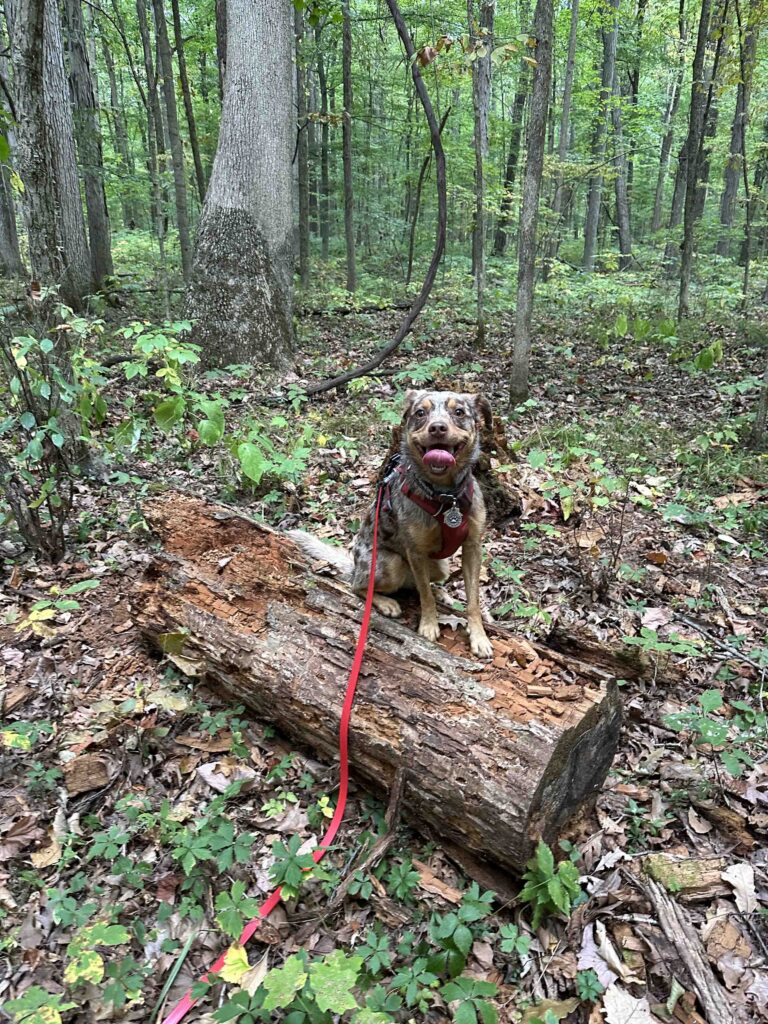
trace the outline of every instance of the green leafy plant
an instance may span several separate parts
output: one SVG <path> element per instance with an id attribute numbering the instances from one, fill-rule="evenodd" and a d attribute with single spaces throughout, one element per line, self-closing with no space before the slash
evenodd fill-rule
<path id="1" fill-rule="evenodd" d="M 3 1008 L 12 1018 L 16 1024 L 61 1024 L 61 1014 L 76 1007 L 78 1003 L 66 1001 L 63 996 L 50 993 L 39 986 L 30 986 L 21 997 L 5 1002 Z"/>
<path id="2" fill-rule="evenodd" d="M 477 1024 L 478 1020 L 485 1024 L 496 1024 L 498 1017 L 496 1007 L 486 999 L 496 997 L 498 989 L 495 984 L 470 977 L 462 976 L 444 985 L 440 991 L 447 1003 L 458 1002 L 452 1018 L 456 1024 Z"/>
<path id="3" fill-rule="evenodd" d="M 562 860 L 555 866 L 554 858 L 551 847 L 539 840 L 534 857 L 528 861 L 523 876 L 525 884 L 520 894 L 520 900 L 531 904 L 533 910 L 532 927 L 537 929 L 545 915 L 559 913 L 566 917 L 570 916 L 574 901 L 581 893 L 578 870 L 570 859 Z"/>
<path id="4" fill-rule="evenodd" d="M 589 969 L 579 971 L 576 976 L 576 985 L 577 993 L 580 999 L 585 1002 L 596 1002 L 605 990 L 596 973 L 593 969 Z"/>
<path id="5" fill-rule="evenodd" d="M 755 710 L 749 703 L 742 701 L 733 701 L 727 706 L 719 690 L 710 689 L 700 694 L 697 699 L 698 706 L 685 711 L 665 716 L 664 721 L 667 726 L 678 732 L 692 732 L 696 746 L 708 746 L 719 749 L 717 755 L 724 768 L 735 778 L 741 777 L 746 767 L 754 766 L 754 759 L 745 748 L 748 743 L 758 740 L 764 741 L 768 728 L 766 712 Z M 719 710 L 728 714 L 715 715 Z"/>

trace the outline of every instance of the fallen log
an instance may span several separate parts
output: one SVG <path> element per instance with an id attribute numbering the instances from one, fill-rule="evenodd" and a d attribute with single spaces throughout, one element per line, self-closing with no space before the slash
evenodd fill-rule
<path id="1" fill-rule="evenodd" d="M 401 765 L 407 772 L 402 814 L 412 825 L 505 868 L 521 869 L 539 837 L 551 843 L 568 820 L 603 783 L 616 748 L 620 726 L 620 705 L 616 683 L 588 680 L 498 629 L 489 629 L 496 655 L 490 665 L 471 658 L 464 633 L 446 628 L 439 644 L 422 639 L 404 623 L 374 615 L 350 731 L 352 776 L 379 793 L 388 788 Z M 343 693 L 363 611 L 342 581 L 313 572 L 292 540 L 230 509 L 187 495 L 170 493 L 146 503 L 145 517 L 163 541 L 163 549 L 154 555 L 133 597 L 133 616 L 145 636 L 187 672 L 222 687 L 296 742 L 330 760 L 335 756 Z"/>

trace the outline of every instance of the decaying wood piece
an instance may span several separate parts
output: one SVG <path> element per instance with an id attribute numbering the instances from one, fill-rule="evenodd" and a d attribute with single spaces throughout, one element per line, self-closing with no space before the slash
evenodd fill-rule
<path id="1" fill-rule="evenodd" d="M 714 975 L 699 937 L 685 910 L 655 881 L 649 879 L 642 886 L 651 903 L 660 926 L 677 951 L 690 976 L 693 988 L 704 1010 L 708 1024 L 733 1024 L 736 1019 L 725 991 Z"/>
<path id="2" fill-rule="evenodd" d="M 617 744 L 620 725 L 620 704 L 616 685 L 585 679 L 492 629 L 495 656 L 491 665 L 470 658 L 465 635 L 445 627 L 439 645 L 424 640 L 402 622 L 374 615 L 349 735 L 353 777 L 380 792 L 388 788 L 401 765 L 408 775 L 402 806 L 404 818 L 421 829 L 506 868 L 520 869 L 539 837 L 552 842 L 563 824 L 604 781 Z M 298 743 L 331 760 L 336 756 L 339 716 L 362 610 L 343 582 L 313 572 L 291 540 L 227 508 L 172 492 L 145 504 L 145 516 L 164 542 L 164 550 L 154 556 L 133 597 L 133 615 L 144 635 L 186 671 L 220 685 Z M 532 684 L 538 695 L 526 695 Z"/>

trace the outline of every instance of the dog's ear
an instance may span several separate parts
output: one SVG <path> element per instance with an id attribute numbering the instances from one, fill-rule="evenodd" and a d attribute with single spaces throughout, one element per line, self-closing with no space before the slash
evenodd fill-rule
<path id="1" fill-rule="evenodd" d="M 403 422 L 408 419 L 418 399 L 423 393 L 421 390 L 411 389 L 406 392 L 403 407 Z"/>
<path id="2" fill-rule="evenodd" d="M 483 395 L 473 395 L 473 403 L 475 410 L 477 420 L 482 422 L 486 430 L 492 430 L 493 424 L 493 412 L 489 400 Z"/>

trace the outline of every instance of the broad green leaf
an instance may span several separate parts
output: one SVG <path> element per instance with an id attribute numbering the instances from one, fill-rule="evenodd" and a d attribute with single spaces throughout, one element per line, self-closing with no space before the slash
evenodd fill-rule
<path id="1" fill-rule="evenodd" d="M 258 484 L 262 478 L 266 465 L 265 460 L 259 448 L 255 445 L 249 442 L 243 442 L 238 446 L 237 454 L 243 474 L 249 479 Z"/>
<path id="2" fill-rule="evenodd" d="M 320 963 L 311 965 L 311 984 L 318 1007 L 323 1011 L 340 1014 L 357 1007 L 357 1002 L 352 992 L 363 963 L 363 958 L 359 956 L 347 956 L 343 950 L 336 950 Z"/>
<path id="3" fill-rule="evenodd" d="M 183 416 L 185 408 L 185 402 L 183 397 L 179 395 L 175 395 L 163 401 L 156 407 L 153 414 L 156 422 L 162 431 L 168 432 L 174 425 L 180 421 Z"/>
<path id="4" fill-rule="evenodd" d="M 295 994 L 303 988 L 308 976 L 305 970 L 302 960 L 295 954 L 288 958 L 282 968 L 275 968 L 269 971 L 264 980 L 264 988 L 267 993 L 263 1004 L 264 1009 L 271 1010 L 288 1007 L 293 1000 Z"/>

